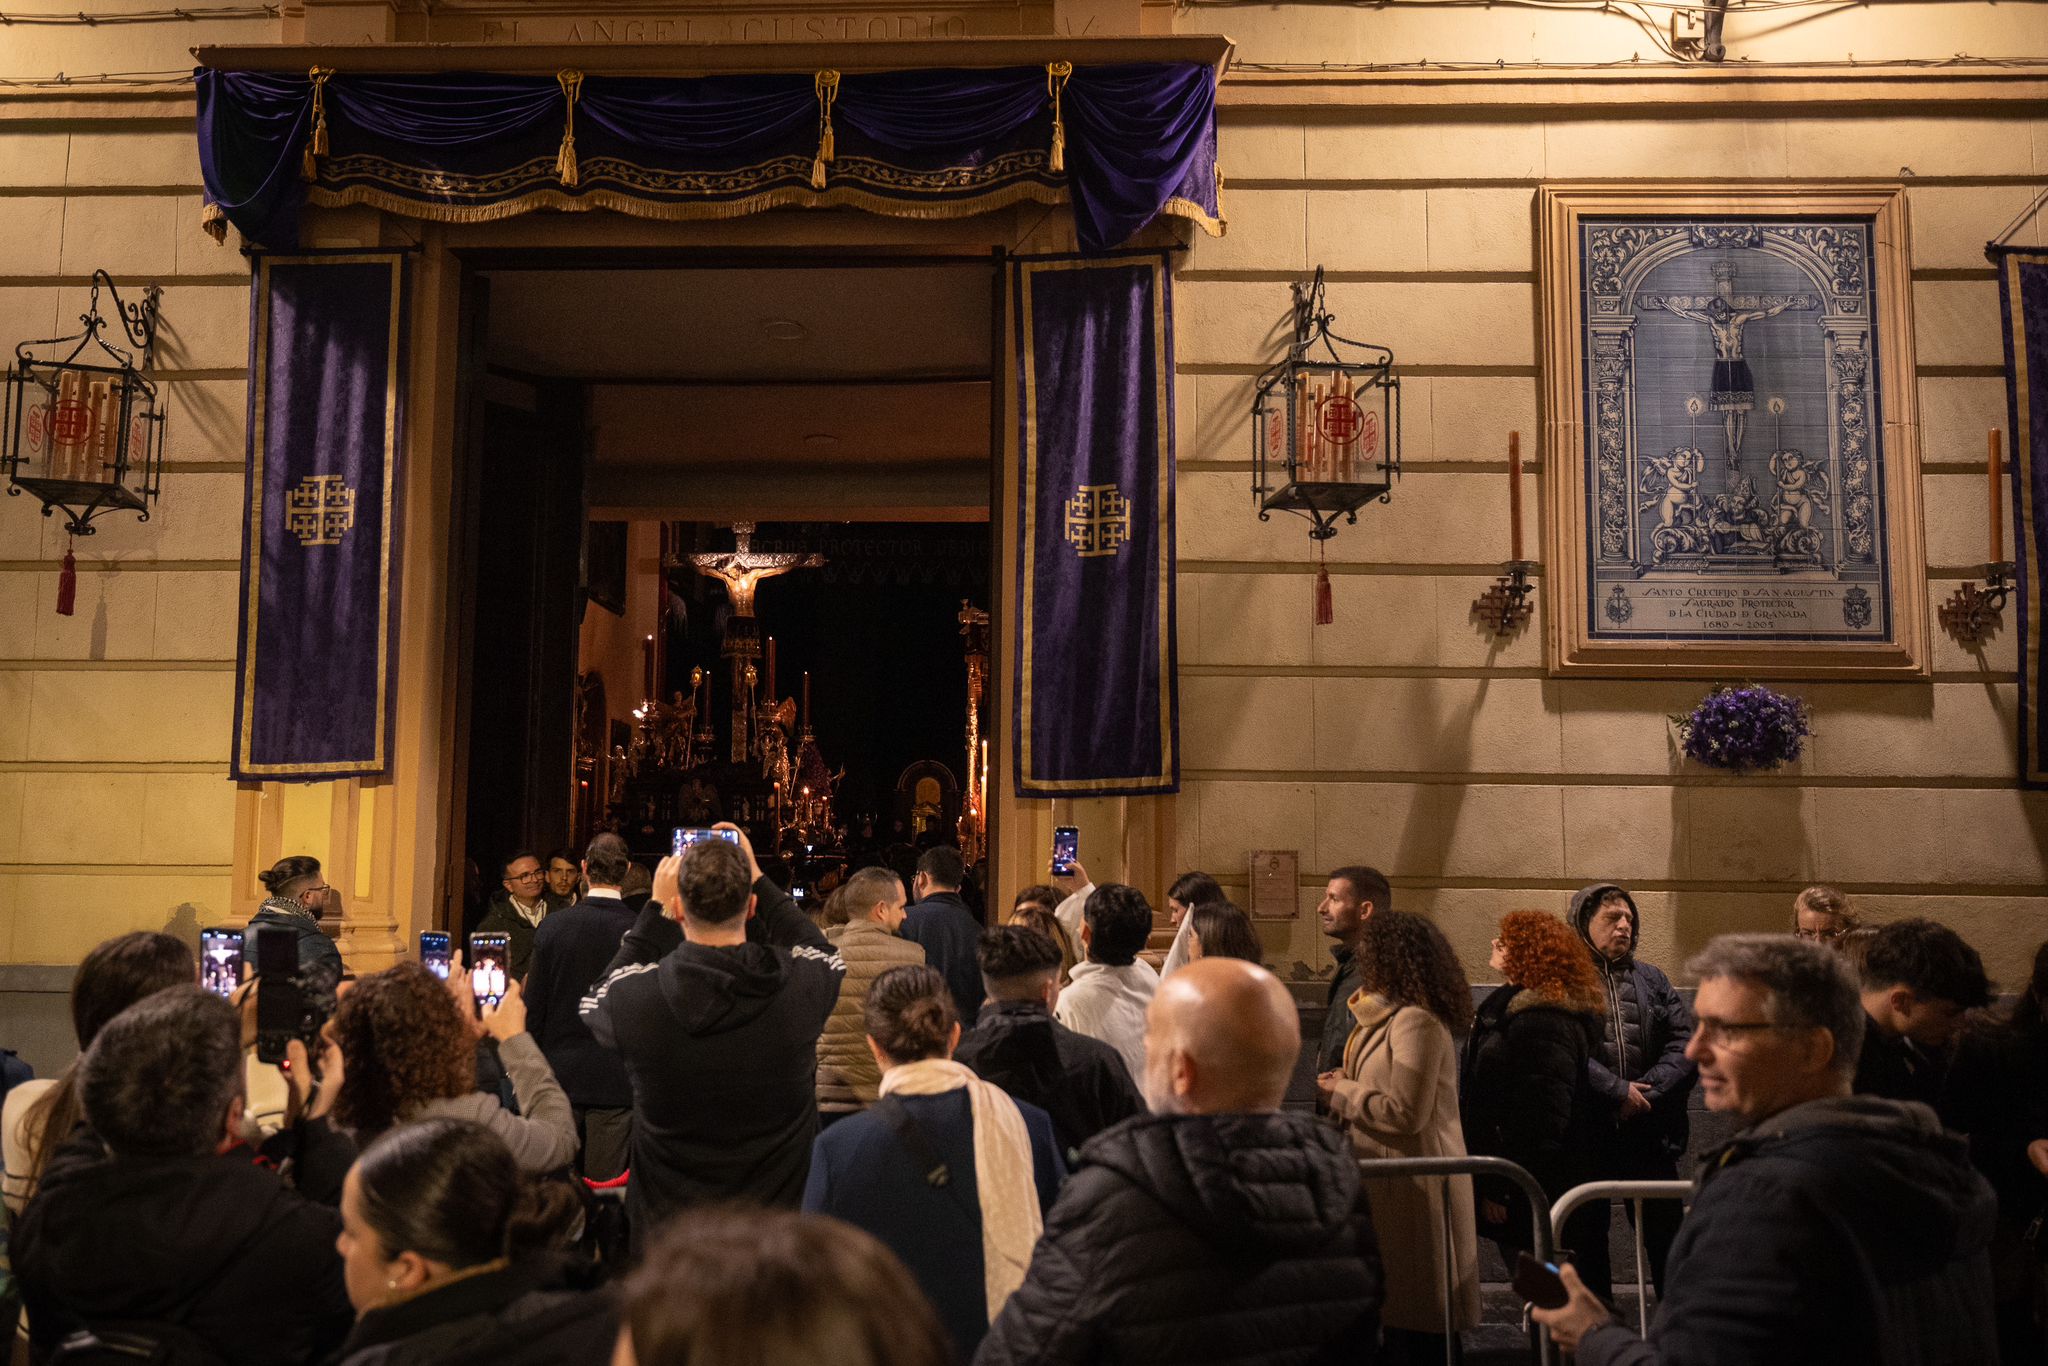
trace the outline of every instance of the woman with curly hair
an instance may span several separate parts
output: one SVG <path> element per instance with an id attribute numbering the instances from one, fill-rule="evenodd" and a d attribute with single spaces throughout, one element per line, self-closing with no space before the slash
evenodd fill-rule
<path id="1" fill-rule="evenodd" d="M 1502 917 L 1488 964 L 1506 980 L 1480 1003 L 1464 1050 L 1460 1092 L 1466 1147 L 1471 1154 L 1506 1157 L 1532 1173 L 1551 1201 L 1585 1178 L 1584 1157 L 1608 1110 L 1592 1089 L 1586 1064 L 1604 1012 L 1604 992 L 1596 969 L 1573 929 L 1557 917 L 1538 911 L 1513 911 Z M 1509 1251 L 1529 1246 L 1530 1215 L 1526 1201 L 1510 1183 L 1482 1178 L 1477 1186 L 1480 1231 Z M 1590 1246 L 1586 1239 L 1606 1236 L 1607 1206 L 1597 1201 L 1567 1221 L 1563 1236 L 1567 1246 Z"/>
<path id="2" fill-rule="evenodd" d="M 537 1044 L 526 1030 L 526 1011 L 517 982 L 509 983 L 501 1004 L 484 1009 L 481 1021 L 474 1019 L 469 980 L 458 959 L 446 982 L 418 963 L 407 962 L 360 979 L 342 998 L 331 1024 L 344 1072 L 331 1117 L 365 1146 L 395 1127 L 432 1118 L 458 1119 L 481 1125 L 504 1141 L 524 1172 L 548 1173 L 568 1165 L 578 1150 L 572 1108 Z M 476 1045 L 486 1032 L 495 1039 L 521 1113 L 508 1113 L 496 1096 L 476 1089 Z"/>
<path id="3" fill-rule="evenodd" d="M 1347 1006 L 1356 1023 L 1344 1049 L 1343 1066 L 1316 1078 L 1328 1111 L 1347 1127 L 1356 1154 L 1363 1159 L 1466 1156 L 1458 1096 L 1458 1064 L 1453 1032 L 1464 1030 L 1472 1015 L 1470 987 L 1454 950 L 1434 923 L 1416 914 L 1383 910 L 1366 919 L 1354 959 L 1362 983 Z M 1386 1258 L 1383 1361 L 1399 1365 L 1444 1361 L 1448 1338 L 1479 1322 L 1480 1302 L 1472 1187 L 1469 1178 L 1374 1179 L 1368 1183 L 1375 1226 L 1384 1247 L 1405 1249 L 1404 1256 Z"/>

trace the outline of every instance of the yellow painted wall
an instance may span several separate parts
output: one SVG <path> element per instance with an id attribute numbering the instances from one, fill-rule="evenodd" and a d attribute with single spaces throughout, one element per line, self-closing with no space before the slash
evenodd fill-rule
<path id="1" fill-rule="evenodd" d="M 1279 961 L 1327 962 L 1307 911 L 1322 872 L 1338 862 L 1375 861 L 1395 876 L 1398 904 L 1435 913 L 1477 963 L 1495 915 L 1514 906 L 1558 907 L 1580 879 L 1615 876 L 1643 886 L 1649 950 L 1668 963 L 1725 928 L 1781 926 L 1792 889 L 1815 877 L 1847 883 L 1876 914 L 1934 913 L 1968 934 L 2009 983 L 2048 928 L 2048 803 L 2014 790 L 2014 654 L 2010 629 L 1974 658 L 1937 633 L 1932 683 L 1805 686 L 1820 733 L 1797 773 L 1731 783 L 1678 762 L 1666 719 L 1703 685 L 1546 679 L 1538 624 L 1496 649 L 1468 621 L 1469 604 L 1505 553 L 1504 431 L 1538 431 L 1533 196 L 1544 179 L 1902 177 L 1910 186 L 1931 593 L 1937 603 L 1981 556 L 1982 433 L 2002 412 L 1994 291 L 1980 246 L 2048 182 L 2048 126 L 2038 85 L 2029 104 L 1958 72 L 1872 95 L 1829 67 L 1790 105 L 1707 78 L 1700 94 L 1642 84 L 1640 71 L 1342 76 L 1292 81 L 1266 68 L 1316 62 L 1624 62 L 1655 47 L 1620 13 L 1394 5 L 1152 8 L 1147 25 L 1230 32 L 1248 69 L 1225 83 L 1221 134 L 1230 236 L 1195 241 L 1177 286 L 1184 792 L 1164 822 L 1177 844 L 1163 854 L 1118 847 L 1117 813 L 1084 812 L 1091 842 L 1144 869 L 1202 866 L 1240 885 L 1249 848 L 1300 849 L 1304 919 L 1267 930 Z M 49 332 L 80 309 L 91 269 L 164 283 L 171 464 L 159 512 L 146 526 L 115 516 L 81 550 L 78 616 L 52 614 L 62 538 L 24 499 L 0 499 L 0 962 L 69 963 L 100 937 L 130 928 L 217 923 L 246 913 L 255 893 L 231 873 L 303 827 L 340 846 L 379 829 L 385 841 L 337 883 L 403 935 L 433 899 L 437 764 L 401 747 L 393 791 L 293 796 L 236 793 L 226 776 L 243 449 L 247 296 L 242 259 L 200 234 L 190 99 L 73 94 L 0 101 L 0 345 Z M 1249 376 L 1272 358 L 1290 281 L 1318 263 L 1337 273 L 1329 297 L 1349 331 L 1394 345 L 1405 368 L 1405 481 L 1331 544 L 1337 623 L 1311 627 L 1307 542 L 1293 522 L 1257 523 L 1247 494 Z M 2033 54 L 2040 7 L 1956 3 L 1744 14 L 1730 20 L 1730 57 L 1777 61 Z M 184 69 L 191 43 L 275 39 L 280 20 L 10 29 L 0 39 L 0 76 Z M 432 616 L 441 593 L 408 563 L 408 610 Z"/>

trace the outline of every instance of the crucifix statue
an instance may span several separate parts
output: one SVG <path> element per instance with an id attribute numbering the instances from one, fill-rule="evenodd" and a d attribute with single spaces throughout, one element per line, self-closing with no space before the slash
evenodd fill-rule
<path id="1" fill-rule="evenodd" d="M 1737 295 L 1734 291 L 1734 265 L 1718 261 L 1710 268 L 1716 291 L 1710 296 L 1644 295 L 1639 304 L 1644 310 L 1661 310 L 1708 328 L 1714 354 L 1708 407 L 1722 414 L 1729 470 L 1738 470 L 1748 413 L 1755 407 L 1755 383 L 1744 353 L 1744 330 L 1750 323 L 1773 317 L 1790 309 L 1808 310 L 1818 308 L 1821 300 L 1811 295 Z"/>
<path id="2" fill-rule="evenodd" d="M 760 581 L 801 568 L 819 567 L 825 563 L 824 555 L 813 553 L 758 553 L 751 550 L 751 539 L 757 525 L 752 522 L 733 523 L 736 546 L 735 551 L 692 554 L 685 558 L 701 573 L 724 582 L 735 616 L 753 617 L 755 592 Z"/>
<path id="3" fill-rule="evenodd" d="M 722 655 L 731 661 L 732 694 L 729 756 L 734 765 L 744 763 L 758 754 L 758 713 L 754 695 L 760 675 L 753 662 L 760 657 L 761 645 L 754 609 L 755 594 L 760 581 L 798 569 L 823 566 L 826 561 L 821 553 L 755 553 L 750 544 L 757 525 L 750 521 L 733 523 L 736 545 L 734 551 L 689 554 L 670 561 L 678 569 L 686 564 L 724 584 L 733 611 L 726 623 Z"/>

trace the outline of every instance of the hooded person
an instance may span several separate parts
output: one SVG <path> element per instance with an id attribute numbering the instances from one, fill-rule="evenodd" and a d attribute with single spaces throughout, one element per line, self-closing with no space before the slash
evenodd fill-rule
<path id="1" fill-rule="evenodd" d="M 1384 1279 L 1367 1199 L 1349 1143 L 1333 1126 L 1280 1108 L 1302 1043 L 1295 1003 L 1273 975 L 1248 961 L 1218 958 L 1195 961 L 1163 983 L 1147 1013 L 1145 1091 L 1154 1113 L 1122 1122 L 1084 1145 L 1078 1169 L 1049 1213 L 1022 1285 L 1009 1297 L 974 1358 L 975 1366 L 1057 1366 L 1114 1361 L 1124 1366 L 1219 1366 L 1286 1361 L 1326 1361 L 1368 1366 L 1376 1359 Z"/>
<path id="2" fill-rule="evenodd" d="M 1747 1126 L 1703 1162 L 1688 1215 L 1671 1252 L 1667 1288 L 1645 1339 L 1619 1324 L 1568 1265 L 1562 1272 L 1568 1303 L 1533 1313 L 1582 1366 L 1653 1366 L 1657 1363 L 1742 1363 L 1746 1366 L 1977 1366 L 1998 1361 L 1987 1250 L 1996 1218 L 1995 1197 L 1968 1160 L 1966 1139 L 1944 1131 L 1928 1106 L 1849 1094 L 1864 1023 L 1857 986 L 1838 954 L 1784 935 L 1728 935 L 1714 940 L 1687 967 L 1698 979 L 1698 1028 L 1689 1046 L 1709 1109 L 1735 1117 Z"/>
<path id="3" fill-rule="evenodd" d="M 1689 1138 L 1688 1103 L 1698 1075 L 1685 1053 L 1693 1030 L 1692 1014 L 1663 971 L 1639 956 L 1642 934 L 1641 911 L 1625 887 L 1598 882 L 1581 889 L 1571 900 L 1568 918 L 1587 948 L 1600 977 L 1606 1009 L 1586 1067 L 1593 1091 L 1612 1107 L 1613 1126 L 1595 1134 L 1587 1165 L 1588 1179 L 1675 1180 Z M 1675 1202 L 1656 1201 L 1643 1204 L 1641 1236 L 1653 1280 L 1662 1289 L 1669 1250 L 1683 1213 Z M 1611 1272 L 1604 1240 L 1578 1250 L 1580 1274 L 1602 1297 L 1611 1298 Z M 1637 1206 L 1626 1206 L 1633 1221 Z"/>
<path id="4" fill-rule="evenodd" d="M 655 895 L 578 1011 L 598 1043 L 621 1054 L 634 1096 L 627 1205 L 634 1255 L 664 1218 L 686 1207 L 735 1200 L 794 1209 L 803 1197 L 818 1120 L 816 1102 L 817 1043 L 837 999 L 846 967 L 824 936 L 788 895 L 761 874 L 750 845 L 736 827 L 721 824 L 739 838 L 700 841 L 685 856 L 665 859 L 655 873 Z"/>

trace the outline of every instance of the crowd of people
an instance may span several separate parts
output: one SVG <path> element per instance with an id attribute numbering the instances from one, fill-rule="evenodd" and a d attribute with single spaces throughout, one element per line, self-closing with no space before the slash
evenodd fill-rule
<path id="1" fill-rule="evenodd" d="M 480 1002 L 457 952 L 445 978 L 414 961 L 351 978 L 318 920 L 328 890 L 313 859 L 280 862 L 255 925 L 292 930 L 311 1020 L 274 1066 L 256 1061 L 263 977 L 222 998 L 201 988 L 193 950 L 170 934 L 125 934 L 86 955 L 71 991 L 79 1058 L 57 1079 L 13 1083 L 0 1114 L 13 1294 L 36 1362 L 280 1363 L 573 1362 L 706 1366 L 1455 1361 L 1481 1314 L 1481 1239 L 1517 1263 L 1547 1219 L 1515 1180 L 1375 1173 L 1386 1159 L 1497 1157 L 1525 1170 L 1549 1202 L 1586 1180 L 1676 1180 L 1689 1167 L 1693 1092 L 1736 1131 L 1700 1159 L 1689 1202 L 1646 1202 L 1638 1230 L 1658 1302 L 1646 1337 L 1619 1320 L 1604 1201 L 1567 1219 L 1537 1322 L 1582 1363 L 1892 1363 L 1940 1366 L 2044 1362 L 2040 1231 L 2048 1183 L 2048 945 L 2014 1001 L 1996 1005 L 1979 956 L 1954 931 L 1924 919 L 1861 926 L 1839 891 L 1801 892 L 1785 932 L 1722 935 L 1684 964 L 1691 1002 L 1642 954 L 1643 912 L 1623 885 L 1591 884 L 1560 914 L 1518 909 L 1499 920 L 1483 997 L 1436 922 L 1396 908 L 1389 879 L 1362 864 L 1333 870 L 1316 913 L 1336 959 L 1318 1035 L 1303 1038 L 1301 1003 L 1262 963 L 1259 934 L 1211 876 L 1186 873 L 1168 891 L 1172 944 L 1153 952 L 1154 910 L 1141 891 L 1069 869 L 982 924 L 957 850 L 927 849 L 910 880 L 879 866 L 854 871 L 812 918 L 760 865 L 742 832 L 727 828 L 636 881 L 626 845 L 607 833 L 579 853 L 509 858 L 490 930 L 509 941 L 503 996 Z"/>

